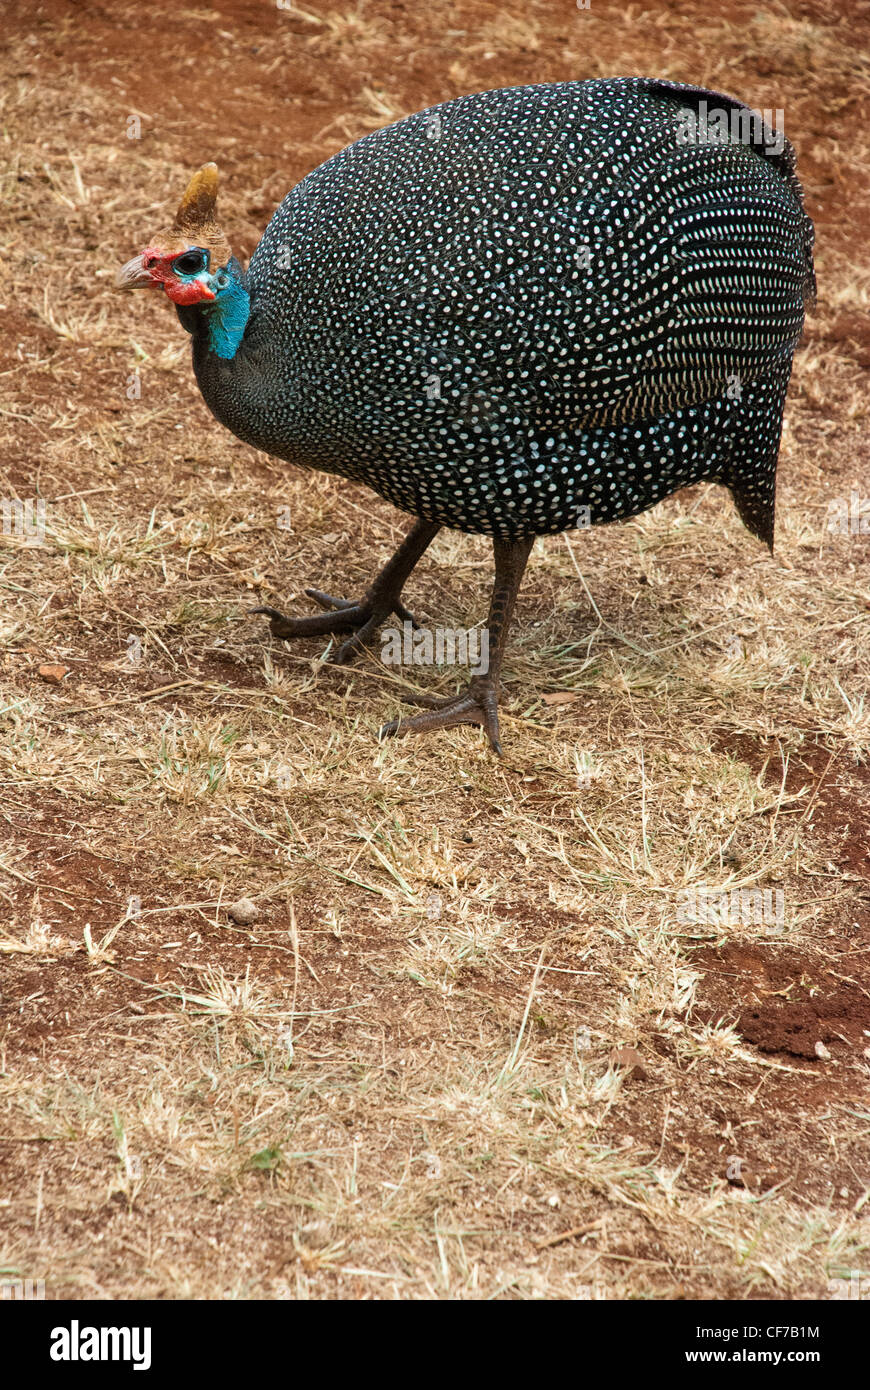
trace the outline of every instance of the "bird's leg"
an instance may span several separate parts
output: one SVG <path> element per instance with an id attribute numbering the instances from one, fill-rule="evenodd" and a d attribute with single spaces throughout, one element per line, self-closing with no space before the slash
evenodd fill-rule
<path id="1" fill-rule="evenodd" d="M 344 664 L 373 637 L 378 628 L 391 613 L 395 612 L 402 622 L 415 620 L 399 600 L 403 586 L 418 561 L 440 528 L 438 524 L 420 518 L 415 524 L 359 602 L 338 599 L 315 589 L 307 589 L 305 593 L 327 611 L 322 614 L 298 618 L 288 617 L 269 607 L 257 607 L 248 611 L 268 616 L 270 620 L 270 630 L 273 636 L 283 639 L 346 632 L 353 634 L 334 652 L 331 661 Z"/>
<path id="2" fill-rule="evenodd" d="M 520 584 L 534 539 L 507 542 L 494 539 L 495 575 L 488 620 L 489 661 L 486 673 L 474 675 L 465 689 L 454 696 L 443 699 L 428 697 L 413 697 L 409 702 L 429 705 L 427 712 L 408 718 L 400 718 L 384 726 L 379 737 L 447 728 L 466 723 L 481 725 L 485 728 L 493 751 L 500 753 L 498 710 L 499 678 L 505 644 Z"/>

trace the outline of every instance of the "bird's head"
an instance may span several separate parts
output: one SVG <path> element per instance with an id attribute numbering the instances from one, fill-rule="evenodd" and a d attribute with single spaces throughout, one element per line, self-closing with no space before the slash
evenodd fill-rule
<path id="1" fill-rule="evenodd" d="M 115 289 L 160 288 L 179 307 L 211 303 L 231 290 L 233 276 L 228 268 L 233 253 L 216 219 L 218 172 L 215 163 L 207 163 L 190 180 L 171 228 L 153 237 L 143 251 L 119 269 L 115 282 Z"/>

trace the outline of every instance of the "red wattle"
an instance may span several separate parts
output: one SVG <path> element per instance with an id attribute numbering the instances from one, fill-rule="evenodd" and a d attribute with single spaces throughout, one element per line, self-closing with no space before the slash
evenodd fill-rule
<path id="1" fill-rule="evenodd" d="M 155 284 L 162 286 L 170 299 L 177 305 L 188 306 L 201 302 L 214 300 L 216 296 L 203 284 L 197 280 L 186 282 L 179 279 L 172 268 L 172 263 L 178 253 L 168 256 L 156 247 L 147 247 L 143 253 L 143 260 Z"/>

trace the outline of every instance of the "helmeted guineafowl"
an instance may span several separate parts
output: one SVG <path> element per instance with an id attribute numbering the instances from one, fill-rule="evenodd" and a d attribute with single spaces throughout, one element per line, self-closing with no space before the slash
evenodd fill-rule
<path id="1" fill-rule="evenodd" d="M 417 520 L 405 540 L 358 604 L 307 591 L 327 612 L 295 619 L 262 607 L 277 637 L 350 632 L 332 659 L 346 661 L 392 612 L 411 618 L 399 600 L 404 582 L 441 526 L 493 536 L 496 572 L 489 617 L 489 670 L 473 677 L 465 691 L 384 728 L 387 734 L 480 722 L 498 752 L 498 685 L 506 632 L 534 537 L 632 516 L 686 484 L 707 478 L 727 485 L 749 530 L 772 545 L 776 464 L 787 383 L 813 282 L 812 225 L 805 214 L 791 147 L 739 101 L 704 89 L 648 79 L 628 78 L 501 89 L 448 101 L 358 140 L 304 178 L 279 206 L 244 273 L 216 221 L 217 169 L 207 164 L 191 181 L 172 227 L 118 273 L 118 287 L 162 286 L 193 339 L 193 361 L 201 391 L 214 416 L 243 440 L 284 460 L 362 481 Z"/>

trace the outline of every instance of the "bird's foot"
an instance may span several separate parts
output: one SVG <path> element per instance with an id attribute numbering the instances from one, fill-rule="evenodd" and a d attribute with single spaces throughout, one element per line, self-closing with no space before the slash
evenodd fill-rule
<path id="1" fill-rule="evenodd" d="M 344 664 L 372 640 L 377 630 L 391 614 L 395 613 L 402 622 L 409 621 L 414 627 L 418 626 L 412 614 L 400 603 L 390 596 L 378 601 L 368 595 L 358 602 L 337 598 L 315 589 L 310 588 L 305 591 L 326 613 L 298 618 L 286 616 L 269 607 L 262 606 L 248 610 L 253 614 L 263 614 L 269 618 L 271 635 L 280 639 L 342 633 L 352 634 L 328 658 L 335 664 Z"/>
<path id="2" fill-rule="evenodd" d="M 454 696 L 446 698 L 423 696 L 403 696 L 408 702 L 428 706 L 426 712 L 407 718 L 400 718 L 384 725 L 379 732 L 379 738 L 443 729 L 465 724 L 482 726 L 486 732 L 491 746 L 496 755 L 501 753 L 498 712 L 498 681 L 490 675 L 473 677 L 466 688 Z"/>

